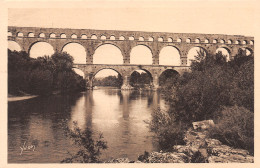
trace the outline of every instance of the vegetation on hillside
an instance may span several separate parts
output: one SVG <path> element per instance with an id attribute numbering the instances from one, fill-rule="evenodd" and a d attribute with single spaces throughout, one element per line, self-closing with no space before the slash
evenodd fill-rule
<path id="1" fill-rule="evenodd" d="M 179 123 L 180 121 L 187 124 L 181 124 L 184 130 L 185 130 L 186 125 L 195 121 L 199 121 L 209 119 L 213 119 L 216 125 L 211 132 L 214 132 L 210 136 L 214 138 L 217 138 L 224 143 L 235 147 L 247 149 L 252 153 L 253 151 L 254 128 L 253 126 L 254 120 L 253 116 L 254 112 L 254 59 L 253 55 L 246 55 L 246 50 L 240 50 L 233 60 L 227 62 L 225 57 L 220 52 L 214 55 L 209 55 L 205 56 L 202 52 L 198 52 L 198 54 L 191 66 L 191 72 L 185 74 L 181 76 L 176 80 L 170 80 L 161 88 L 170 107 L 165 118 L 168 122 L 157 122 L 157 120 L 153 120 L 152 124 L 156 126 L 159 131 L 160 139 L 168 139 L 163 136 L 174 138 L 175 131 L 171 130 L 174 128 L 172 123 Z M 153 116 L 158 118 L 158 114 L 165 113 L 165 112 L 158 111 Z M 170 129 L 161 129 L 168 127 Z M 168 126 L 165 125 L 169 122 Z M 180 130 L 177 126 L 176 129 Z"/>
<path id="2" fill-rule="evenodd" d="M 73 71 L 73 57 L 66 53 L 54 53 L 51 57 L 47 56 L 39 57 L 35 59 L 30 57 L 26 52 L 22 51 L 20 52 L 8 50 L 8 93 L 14 95 L 20 95 L 24 93 L 40 95 L 47 95 L 53 92 L 64 92 L 81 91 L 85 89 L 85 83 L 84 79 Z"/>

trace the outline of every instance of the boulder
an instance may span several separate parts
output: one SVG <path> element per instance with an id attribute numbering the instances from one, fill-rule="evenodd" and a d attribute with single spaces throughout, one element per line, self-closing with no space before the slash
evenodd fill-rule
<path id="1" fill-rule="evenodd" d="M 194 122 L 192 123 L 194 131 L 195 130 L 204 130 L 210 128 L 212 126 L 214 126 L 214 124 L 213 120 L 204 120 L 202 121 Z"/>

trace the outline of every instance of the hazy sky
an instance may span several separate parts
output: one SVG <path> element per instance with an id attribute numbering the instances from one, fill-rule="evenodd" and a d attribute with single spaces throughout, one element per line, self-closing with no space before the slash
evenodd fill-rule
<path id="1" fill-rule="evenodd" d="M 54 5 L 53 8 L 8 8 L 8 26 L 15 26 L 33 27 L 66 28 L 92 29 L 109 30 L 120 30 L 143 31 L 162 32 L 185 33 L 198 33 L 221 34 L 239 35 L 254 36 L 254 12 L 253 7 L 247 6 L 245 2 L 240 2 L 239 6 L 237 2 L 229 3 L 224 2 L 212 3 L 196 3 L 190 6 L 179 2 L 168 5 L 159 5 L 155 7 L 151 5 L 135 7 L 111 7 L 87 8 L 56 8 Z M 73 51 L 74 46 L 67 47 L 67 52 L 71 52 L 80 51 L 80 46 L 78 50 Z M 167 56 L 167 51 L 165 51 L 166 55 L 163 60 L 165 62 L 169 62 L 166 58 L 171 58 Z M 103 53 L 108 53 L 109 49 L 104 48 Z M 96 54 L 96 59 L 98 62 L 98 51 Z M 111 52 L 117 53 L 117 50 L 113 51 L 111 47 Z M 104 60 L 104 57 L 100 56 L 100 60 Z M 136 51 L 142 55 L 142 51 Z M 81 56 L 82 60 L 84 60 L 84 56 Z"/>
<path id="2" fill-rule="evenodd" d="M 39 27 L 78 28 L 82 29 L 121 30 L 146 31 L 184 33 L 202 33 L 225 34 L 254 35 L 253 29 L 254 21 L 254 9 L 243 6 L 238 7 L 234 5 L 222 5 L 219 7 L 213 4 L 209 8 L 202 5 L 195 7 L 180 7 L 170 6 L 167 8 L 163 8 L 159 7 L 155 8 L 150 7 L 128 8 L 74 8 L 70 9 L 66 8 L 50 8 L 46 9 L 42 8 L 29 8 L 17 9 L 10 8 L 8 11 L 8 26 L 15 26 Z M 223 4 L 225 2 L 219 2 L 219 4 Z"/>

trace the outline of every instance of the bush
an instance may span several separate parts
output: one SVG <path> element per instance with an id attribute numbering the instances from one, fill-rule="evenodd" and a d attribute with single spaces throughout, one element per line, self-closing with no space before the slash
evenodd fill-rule
<path id="1" fill-rule="evenodd" d="M 165 151 L 169 151 L 171 150 L 173 145 L 184 145 L 185 143 L 183 139 L 184 137 L 184 132 L 186 129 L 187 125 L 183 123 L 180 120 L 179 122 L 174 119 L 174 117 L 169 115 L 169 113 L 160 109 L 156 109 L 152 114 L 152 120 L 150 123 L 150 130 L 156 133 L 156 134 L 158 138 L 160 149 Z"/>
<path id="2" fill-rule="evenodd" d="M 240 148 L 248 150 L 252 155 L 254 152 L 254 113 L 243 107 L 235 106 L 231 106 L 233 107 L 224 107 L 220 112 L 216 120 L 216 125 L 210 129 L 209 134 L 210 138 L 214 138 L 219 140 L 223 143 L 236 148 Z"/>
<path id="3" fill-rule="evenodd" d="M 83 131 L 78 127 L 77 122 L 73 122 L 73 130 L 69 129 L 66 123 L 64 123 L 63 127 L 67 137 L 71 138 L 74 142 L 74 144 L 78 146 L 79 147 L 79 151 L 75 154 L 71 154 L 71 157 L 65 159 L 60 162 L 65 163 L 71 163 L 75 162 L 84 163 L 96 163 L 100 162 L 99 157 L 101 154 L 101 150 L 107 149 L 107 143 L 101 139 L 103 139 L 102 133 L 101 135 L 100 133 L 98 140 L 95 141 L 92 136 L 93 134 L 90 128 L 87 128 L 87 129 Z"/>

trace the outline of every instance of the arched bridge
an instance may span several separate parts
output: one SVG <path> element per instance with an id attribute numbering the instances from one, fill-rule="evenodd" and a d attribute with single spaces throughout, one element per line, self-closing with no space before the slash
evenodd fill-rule
<path id="1" fill-rule="evenodd" d="M 30 52 L 31 47 L 38 42 L 47 42 L 55 49 L 53 51 L 62 52 L 64 46 L 70 43 L 77 43 L 83 46 L 86 52 L 86 64 L 74 64 L 75 68 L 82 70 L 85 74 L 86 79 L 88 79 L 88 85 L 92 87 L 92 80 L 94 75 L 99 71 L 103 69 L 112 69 L 118 72 L 123 78 L 124 85 L 129 85 L 129 77 L 134 70 L 142 69 L 150 73 L 153 79 L 153 84 L 155 88 L 158 87 L 158 78 L 163 71 L 167 69 L 172 69 L 181 74 L 189 69 L 188 60 L 187 55 L 191 48 L 196 47 L 203 48 L 206 52 L 206 54 L 215 54 L 218 48 L 225 48 L 228 52 L 231 59 L 237 54 L 240 48 L 248 49 L 250 52 L 254 52 L 254 38 L 246 36 L 236 35 L 206 34 L 176 33 L 152 32 L 130 31 L 104 30 L 82 29 L 52 28 L 28 27 L 16 27 L 8 26 L 8 40 L 17 42 L 23 51 Z M 119 48 L 123 57 L 123 64 L 118 65 L 100 64 L 93 64 L 93 56 L 97 48 L 105 44 L 111 44 Z M 133 48 L 138 45 L 143 45 L 149 48 L 152 54 L 152 65 L 136 65 L 130 64 L 130 54 Z M 174 66 L 160 65 L 159 60 L 159 56 L 162 49 L 167 46 L 171 46 L 177 49 L 179 53 L 180 64 Z"/>

